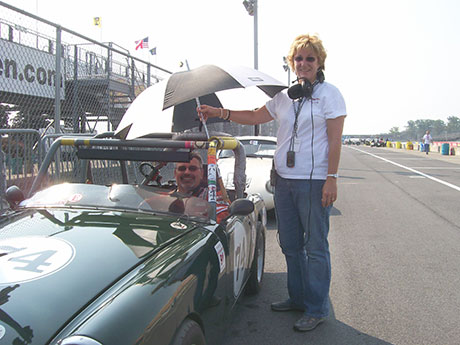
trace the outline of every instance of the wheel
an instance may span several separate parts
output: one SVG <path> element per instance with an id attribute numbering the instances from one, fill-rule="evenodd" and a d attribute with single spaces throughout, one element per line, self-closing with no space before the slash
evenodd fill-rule
<path id="1" fill-rule="evenodd" d="M 250 276 L 245 289 L 245 293 L 248 295 L 252 295 L 256 294 L 260 291 L 262 283 L 264 271 L 265 253 L 265 234 L 262 227 L 262 222 L 258 220 L 258 231 L 255 252 L 255 256 L 252 263 Z"/>
<path id="2" fill-rule="evenodd" d="M 181 325 L 176 333 L 176 334 L 171 345 L 205 345 L 206 343 L 202 330 L 198 323 L 190 319 L 186 319 Z"/>

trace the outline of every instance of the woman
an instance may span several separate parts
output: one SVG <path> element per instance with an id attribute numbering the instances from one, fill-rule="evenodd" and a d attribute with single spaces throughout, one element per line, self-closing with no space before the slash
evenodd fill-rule
<path id="1" fill-rule="evenodd" d="M 291 46 L 287 59 L 291 69 L 296 73 L 298 84 L 285 91 L 279 93 L 264 106 L 254 111 L 234 111 L 203 105 L 196 109 L 206 117 L 219 117 L 242 124 L 254 125 L 276 120 L 279 125 L 277 136 L 277 147 L 274 158 L 277 175 L 274 199 L 281 248 L 287 261 L 288 288 L 289 298 L 285 301 L 272 303 L 271 308 L 275 311 L 303 310 L 304 314 L 294 325 L 296 331 L 307 331 L 312 330 L 325 319 L 329 311 L 328 301 L 331 273 L 329 248 L 327 238 L 329 230 L 329 215 L 332 204 L 337 199 L 337 176 L 341 147 L 341 138 L 346 110 L 344 99 L 336 87 L 324 81 L 323 71 L 325 67 L 326 52 L 318 36 L 309 34 L 297 36 Z"/>

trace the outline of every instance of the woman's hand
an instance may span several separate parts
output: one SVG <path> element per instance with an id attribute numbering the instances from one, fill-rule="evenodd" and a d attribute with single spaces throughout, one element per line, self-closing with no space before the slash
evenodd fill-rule
<path id="1" fill-rule="evenodd" d="M 323 187 L 322 192 L 322 198 L 321 202 L 323 207 L 326 207 L 331 205 L 336 201 L 337 197 L 337 182 L 336 178 L 328 177 Z"/>
<path id="2" fill-rule="evenodd" d="M 219 117 L 221 113 L 221 108 L 218 108 L 207 105 L 202 105 L 196 109 L 199 116 L 201 113 L 205 121 L 209 118 Z"/>

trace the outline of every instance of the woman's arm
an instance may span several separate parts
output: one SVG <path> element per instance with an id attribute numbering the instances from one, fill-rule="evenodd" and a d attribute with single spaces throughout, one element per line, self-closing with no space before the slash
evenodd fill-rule
<path id="1" fill-rule="evenodd" d="M 343 130 L 345 115 L 336 118 L 327 120 L 327 131 L 329 148 L 328 159 L 328 174 L 335 174 L 338 172 L 339 160 L 340 162 L 341 144 L 342 146 L 341 139 Z M 323 207 L 326 207 L 332 204 L 337 198 L 337 179 L 333 177 L 327 177 L 326 181 L 323 187 L 322 202 Z"/>
<path id="2" fill-rule="evenodd" d="M 224 118 L 229 114 L 228 120 L 241 124 L 250 125 L 254 125 L 269 122 L 273 119 L 265 106 L 262 107 L 255 110 L 238 110 L 238 111 L 219 108 L 214 107 L 206 105 L 200 105 L 202 106 L 197 108 L 197 112 L 203 114 L 205 121 L 207 118 L 220 117 Z"/>

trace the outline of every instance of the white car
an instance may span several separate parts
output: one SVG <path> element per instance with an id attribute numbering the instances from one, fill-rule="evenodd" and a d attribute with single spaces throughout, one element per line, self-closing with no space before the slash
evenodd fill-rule
<path id="1" fill-rule="evenodd" d="M 246 192 L 250 194 L 257 193 L 261 196 L 265 203 L 267 211 L 274 208 L 273 189 L 270 183 L 270 171 L 272 167 L 272 163 L 277 141 L 276 137 L 264 136 L 241 136 L 237 138 L 244 146 L 246 154 Z M 219 154 L 218 164 L 224 187 L 229 190 L 234 190 L 233 178 L 234 158 L 232 150 L 222 150 Z"/>

